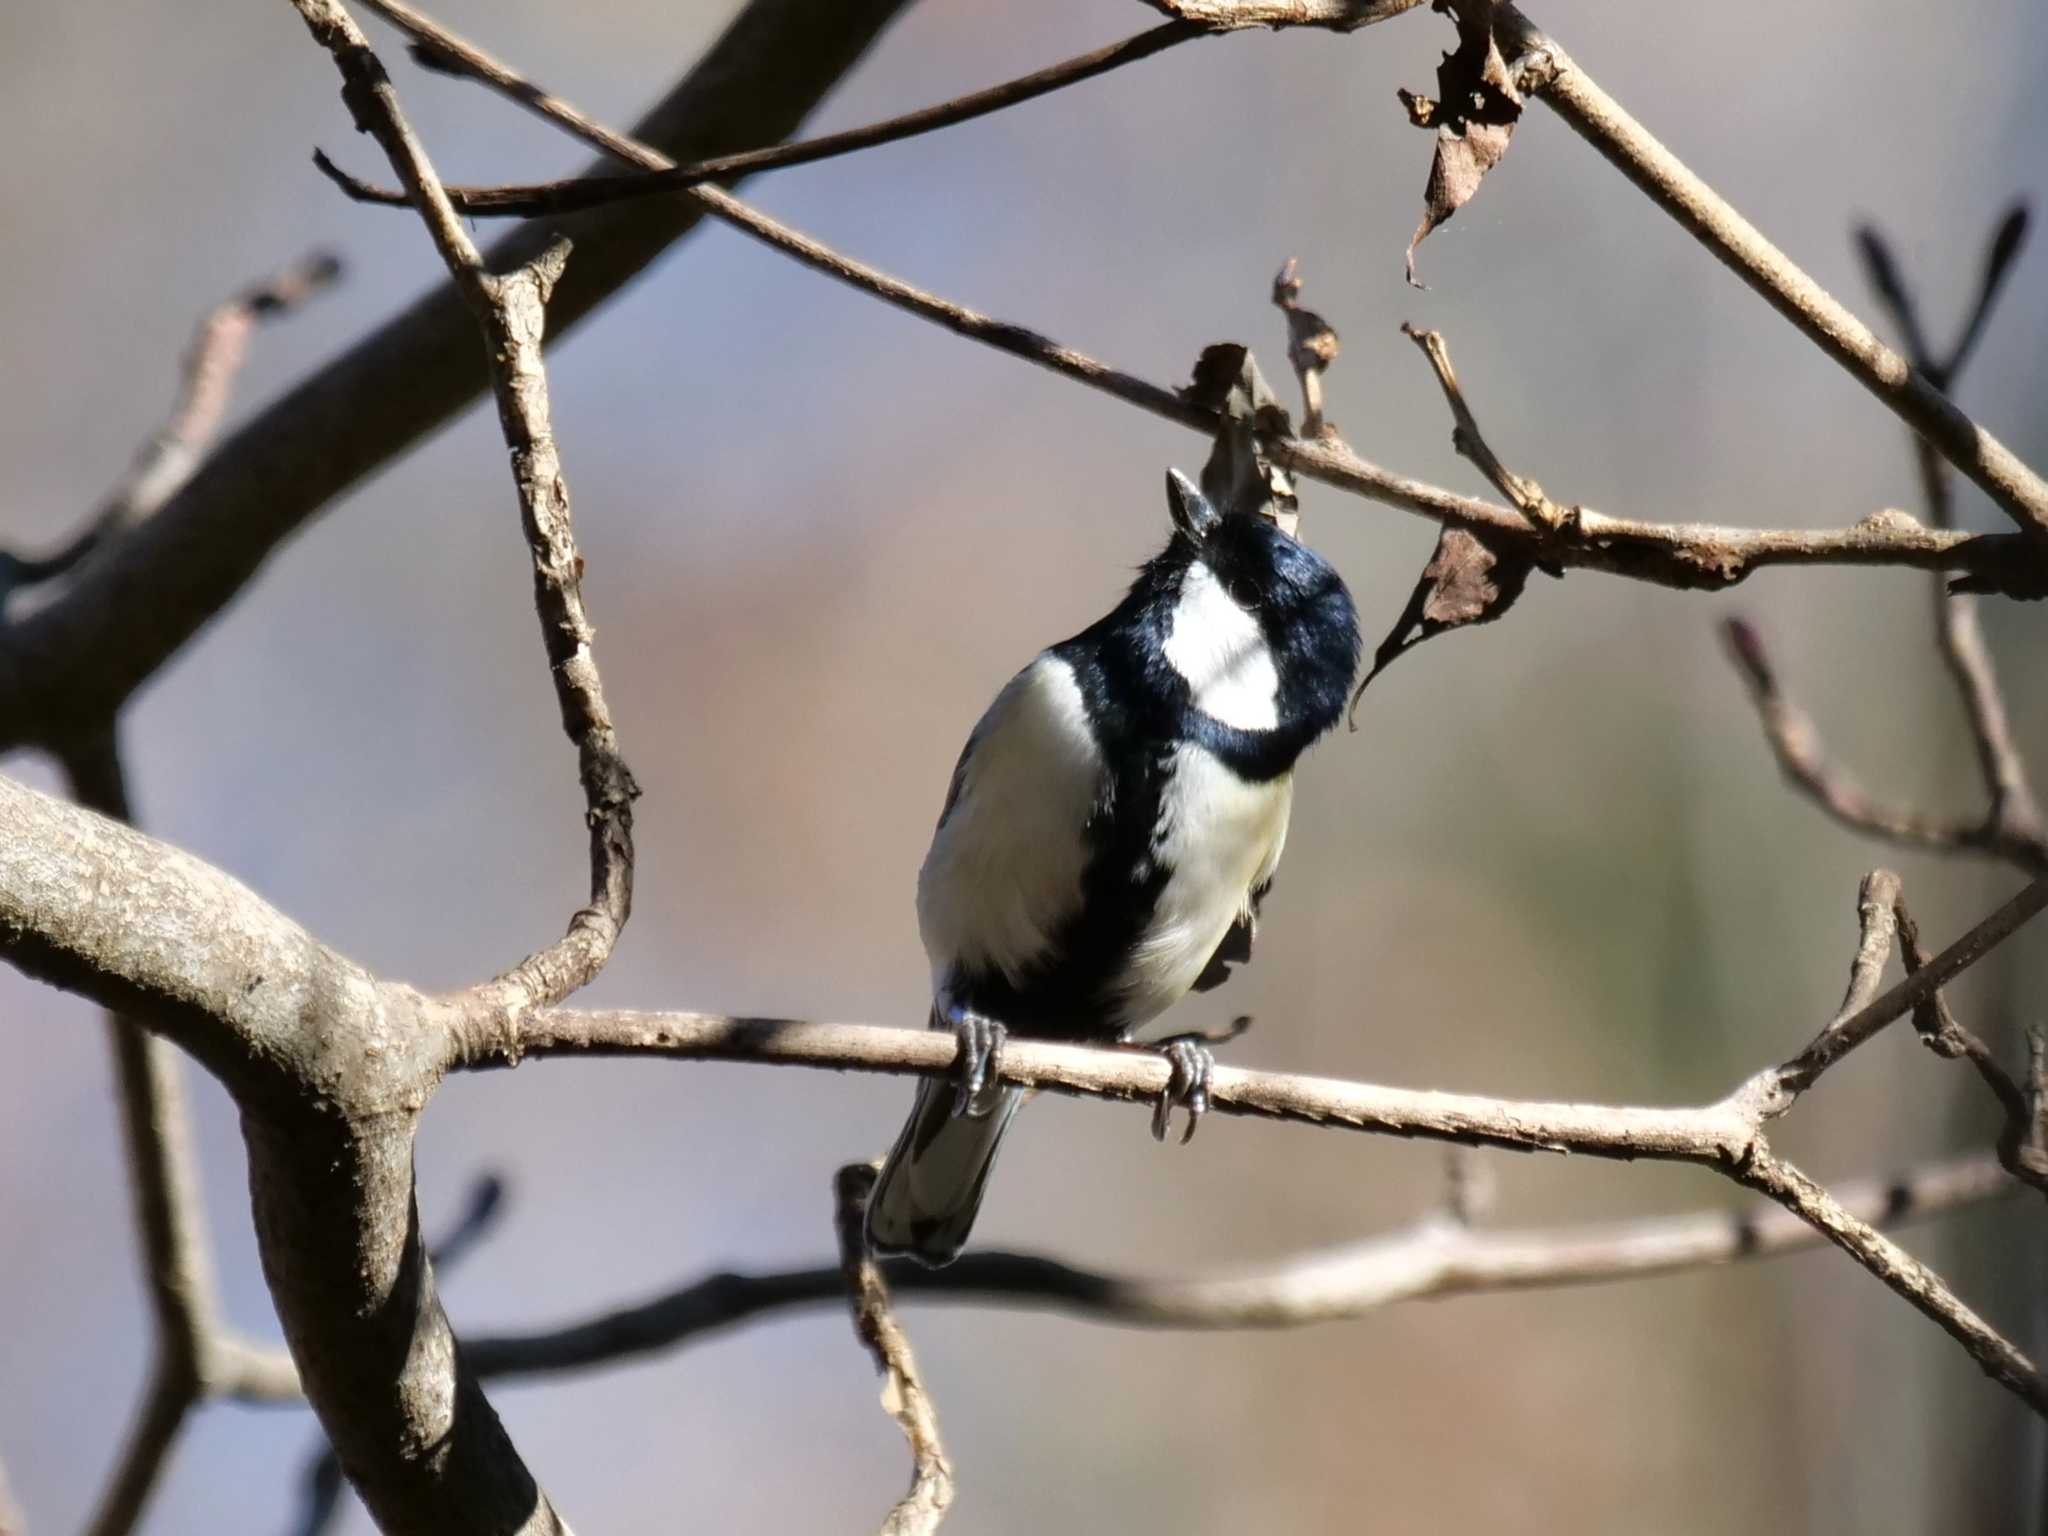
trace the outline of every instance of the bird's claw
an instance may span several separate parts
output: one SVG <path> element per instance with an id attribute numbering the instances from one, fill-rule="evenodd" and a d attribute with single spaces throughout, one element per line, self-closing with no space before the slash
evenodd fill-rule
<path id="1" fill-rule="evenodd" d="M 1208 1113 L 1215 1061 L 1209 1046 L 1234 1040 L 1248 1030 L 1252 1022 L 1250 1015 L 1240 1015 L 1221 1031 L 1191 1031 L 1162 1040 L 1150 1047 L 1166 1057 L 1172 1071 L 1154 1106 L 1152 1132 L 1156 1141 L 1166 1142 L 1174 1108 L 1185 1108 L 1187 1117 L 1180 1144 L 1189 1143 L 1202 1117 Z"/>
<path id="2" fill-rule="evenodd" d="M 1188 1116 L 1180 1142 L 1183 1146 L 1191 1139 L 1201 1118 L 1209 1110 L 1209 1096 L 1215 1059 L 1207 1046 L 1190 1037 L 1179 1037 L 1162 1043 L 1159 1048 L 1169 1062 L 1172 1074 L 1155 1103 L 1152 1120 L 1152 1135 L 1161 1143 L 1167 1140 L 1173 1109 L 1184 1107 Z"/>
<path id="3" fill-rule="evenodd" d="M 1000 1101 L 1001 1085 L 998 1069 L 1007 1032 L 1001 1023 L 954 1004 L 945 1011 L 958 1043 L 953 1114 L 981 1119 L 991 1113 Z"/>

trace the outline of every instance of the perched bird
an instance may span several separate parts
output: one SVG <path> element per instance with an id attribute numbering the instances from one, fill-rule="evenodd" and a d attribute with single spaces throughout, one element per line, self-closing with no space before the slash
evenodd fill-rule
<path id="1" fill-rule="evenodd" d="M 1002 1086 L 992 1070 L 1005 1033 L 1077 1042 L 1121 1042 L 1191 991 L 1217 986 L 1250 952 L 1260 901 L 1271 884 L 1287 833 L 1296 759 L 1340 718 L 1360 652 L 1354 605 L 1340 577 L 1322 558 L 1256 511 L 1219 511 L 1185 475 L 1167 473 L 1172 537 L 1113 610 L 1081 633 L 1042 652 L 999 693 L 967 740 L 919 878 L 916 909 L 933 980 L 932 1027 L 954 1029 L 963 1043 L 958 1083 L 927 1079 L 868 1203 L 869 1246 L 938 1266 L 956 1257 L 972 1226 L 996 1148 L 1025 1090 Z M 1175 1070 L 1153 1124 L 1162 1140 L 1172 1106 L 1186 1105 L 1189 1135 L 1206 1104 L 1209 1054 L 1190 1035 L 1161 1043 Z"/>

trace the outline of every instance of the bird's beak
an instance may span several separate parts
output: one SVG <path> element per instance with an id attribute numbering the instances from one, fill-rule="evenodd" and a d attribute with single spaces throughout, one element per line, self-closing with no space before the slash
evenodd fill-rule
<path id="1" fill-rule="evenodd" d="M 1220 514 L 1196 484 L 1178 469 L 1169 468 L 1166 478 L 1169 512 L 1175 527 L 1198 544 L 1203 543 L 1220 519 Z"/>

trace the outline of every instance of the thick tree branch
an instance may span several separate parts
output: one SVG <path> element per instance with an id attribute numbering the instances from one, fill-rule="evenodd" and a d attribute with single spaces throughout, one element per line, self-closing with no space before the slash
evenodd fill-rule
<path id="1" fill-rule="evenodd" d="M 342 491 L 427 436 L 476 398 L 488 384 L 469 311 L 451 283 L 438 287 L 299 385 L 229 438 L 145 527 L 93 553 L 63 596 L 22 622 L 0 647 L 0 748 L 92 730 L 238 593 L 274 549 Z M 902 7 L 904 0 L 751 0 L 716 44 L 637 128 L 638 136 L 688 161 L 785 138 Z M 703 211 L 688 201 L 660 200 L 581 216 L 576 223 L 577 261 L 558 286 L 548 307 L 551 333 L 559 338 L 697 223 Z M 488 253 L 491 271 L 515 270 L 546 250 L 558 235 L 540 225 L 516 233 Z"/>
<path id="2" fill-rule="evenodd" d="M 704 183 L 810 163 L 914 137 L 1013 107 L 1150 57 L 1178 44 L 1212 35 L 1209 28 L 1171 20 L 1132 37 L 992 87 L 854 129 L 627 176 L 585 175 L 535 185 L 445 186 L 454 208 L 468 217 L 555 216 L 639 198 L 674 195 Z M 457 40 L 448 40 L 426 16 L 392 0 L 364 0 L 369 7 L 420 40 L 416 47 L 439 68 L 493 83 L 503 72 L 495 61 Z M 375 186 L 349 174 L 316 150 L 316 165 L 354 200 L 403 207 L 409 199 L 403 190 Z M 597 127 L 559 99 L 536 89 L 537 111 L 583 121 L 587 135 Z"/>
<path id="3" fill-rule="evenodd" d="M 1545 563 L 1601 570 L 1678 588 L 1718 588 L 1733 584 L 1760 566 L 1778 564 L 1887 564 L 1966 572 L 1988 589 L 2030 596 L 2048 595 L 2048 544 L 2018 536 L 1970 536 L 1924 528 L 1902 513 L 1884 511 L 1850 528 L 1823 531 L 1761 530 L 1636 522 L 1583 509 L 1540 548 Z M 1189 403 L 1182 393 L 1138 378 L 1033 332 L 926 292 L 783 225 L 714 187 L 698 185 L 686 195 L 726 222 L 812 268 L 950 331 L 1050 369 L 1212 438 L 1219 424 L 1215 413 Z M 1365 497 L 1443 522 L 1530 537 L 1528 518 L 1517 511 L 1394 474 L 1364 459 L 1340 440 L 1320 437 L 1269 440 L 1265 450 L 1281 466 Z M 466 71 L 500 93 L 604 150 L 656 171 L 674 164 L 654 148 L 594 124 L 491 56 L 413 11 L 407 28 L 438 50 L 462 59 Z"/>
<path id="4" fill-rule="evenodd" d="M 835 1178 L 835 1227 L 839 1242 L 841 1280 L 851 1306 L 855 1331 L 885 1378 L 881 1404 L 901 1428 L 913 1456 L 912 1485 L 882 1523 L 879 1536 L 926 1536 L 939 1528 L 955 1494 L 954 1475 L 942 1445 L 936 1413 L 917 1370 L 909 1342 L 894 1314 L 889 1287 L 879 1266 L 866 1250 L 864 1228 L 866 1203 L 878 1173 L 874 1165 L 856 1164 L 841 1168 Z"/>

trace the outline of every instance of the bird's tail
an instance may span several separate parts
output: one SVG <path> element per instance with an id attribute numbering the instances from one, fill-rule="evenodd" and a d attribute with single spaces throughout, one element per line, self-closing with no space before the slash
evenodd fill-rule
<path id="1" fill-rule="evenodd" d="M 879 1255 L 905 1255 L 926 1266 L 951 1263 L 965 1243 L 979 1207 L 991 1166 L 1007 1124 L 1029 1091 L 1018 1088 L 1006 1088 L 985 1115 L 955 1113 L 955 1085 L 949 1079 L 926 1079 L 920 1084 L 915 1107 L 883 1167 L 867 1206 L 866 1229 L 870 1250 Z"/>

